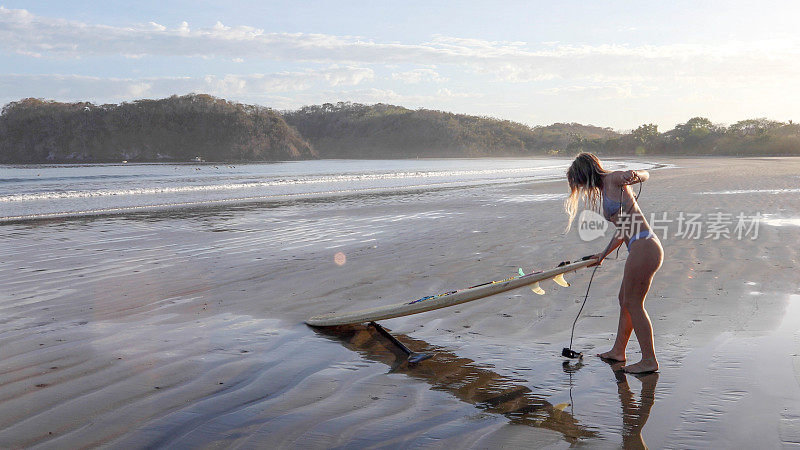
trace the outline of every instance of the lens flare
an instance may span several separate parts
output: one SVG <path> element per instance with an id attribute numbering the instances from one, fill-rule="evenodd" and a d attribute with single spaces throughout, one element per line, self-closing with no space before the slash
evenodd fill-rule
<path id="1" fill-rule="evenodd" d="M 334 256 L 334 262 L 339 266 L 341 266 L 345 264 L 347 259 L 345 254 L 341 252 L 337 252 Z"/>

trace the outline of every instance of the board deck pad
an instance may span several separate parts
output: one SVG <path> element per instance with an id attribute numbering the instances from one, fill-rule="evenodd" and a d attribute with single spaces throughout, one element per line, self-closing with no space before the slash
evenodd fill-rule
<path id="1" fill-rule="evenodd" d="M 437 295 L 426 296 L 410 301 L 350 312 L 325 314 L 311 317 L 305 323 L 311 326 L 332 326 L 362 323 L 399 317 L 430 311 L 476 300 L 521 287 L 531 285 L 574 271 L 592 264 L 595 260 L 583 260 L 565 264 L 550 270 L 515 276 L 500 280 L 483 283 L 459 290 L 448 291 Z"/>

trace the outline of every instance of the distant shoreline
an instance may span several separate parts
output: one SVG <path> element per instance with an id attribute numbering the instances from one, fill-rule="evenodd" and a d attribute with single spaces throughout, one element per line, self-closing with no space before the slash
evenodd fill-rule
<path id="1" fill-rule="evenodd" d="M 180 161 L 130 161 L 126 163 L 118 162 L 54 162 L 32 163 L 0 163 L 0 166 L 15 167 L 27 166 L 36 167 L 56 166 L 63 167 L 75 167 L 101 165 L 114 166 L 141 165 L 177 165 L 198 166 L 273 164 L 289 163 L 307 161 L 372 161 L 449 160 L 484 160 L 495 160 L 564 159 L 570 159 L 576 155 L 532 155 L 530 156 L 490 156 L 468 157 L 435 157 L 413 158 L 323 158 L 304 160 L 276 160 L 254 161 L 206 161 L 202 162 Z M 624 155 L 610 155 L 598 154 L 609 160 L 642 161 L 649 162 L 679 160 L 718 159 L 756 159 L 771 160 L 789 158 L 800 158 L 800 155 L 743 155 L 739 156 L 723 155 L 700 155 L 696 156 L 684 155 L 669 156 L 661 155 L 646 156 Z"/>

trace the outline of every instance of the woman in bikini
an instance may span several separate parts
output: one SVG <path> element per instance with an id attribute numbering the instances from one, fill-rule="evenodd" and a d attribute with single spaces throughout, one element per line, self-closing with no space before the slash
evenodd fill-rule
<path id="1" fill-rule="evenodd" d="M 642 353 L 641 362 L 624 366 L 623 370 L 630 373 L 644 373 L 659 370 L 653 342 L 652 323 L 643 305 L 654 275 L 663 262 L 663 251 L 660 241 L 650 229 L 629 186 L 646 181 L 649 177 L 648 172 L 643 170 L 613 171 L 605 170 L 596 156 L 590 153 L 580 153 L 566 172 L 571 194 L 565 202 L 565 208 L 570 220 L 567 229 L 572 223 L 577 212 L 579 200 L 583 199 L 590 208 L 597 210 L 601 207 L 605 218 L 615 225 L 616 231 L 607 247 L 593 257 L 598 260 L 594 265 L 599 265 L 606 256 L 625 243 L 629 252 L 619 293 L 620 314 L 616 339 L 611 350 L 596 355 L 608 360 L 626 361 L 626 349 L 631 333 L 635 331 Z"/>

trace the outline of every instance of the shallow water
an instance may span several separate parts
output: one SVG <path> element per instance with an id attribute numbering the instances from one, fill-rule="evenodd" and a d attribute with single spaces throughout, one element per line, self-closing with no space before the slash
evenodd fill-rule
<path id="1" fill-rule="evenodd" d="M 131 164 L 57 165 L 0 165 L 0 220 L 121 212 L 146 209 L 165 209 L 200 205 L 339 196 L 356 193 L 407 190 L 427 190 L 437 187 L 458 187 L 524 181 L 541 181 L 562 177 L 569 161 L 556 159 L 424 159 L 417 160 L 324 160 L 252 164 Z M 651 167 L 645 163 L 625 163 L 611 161 L 608 167 Z"/>

